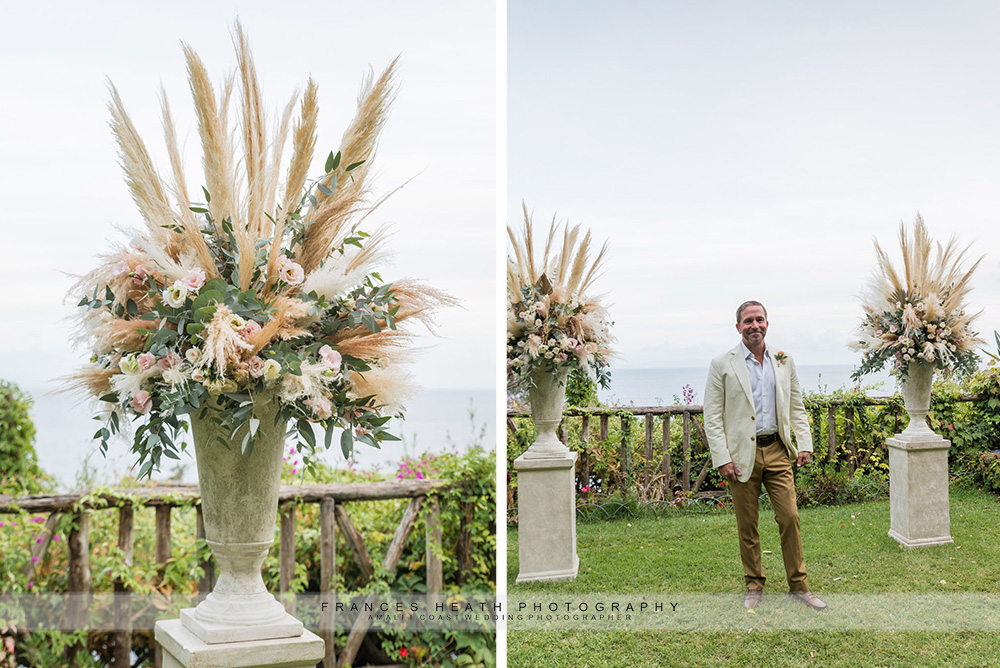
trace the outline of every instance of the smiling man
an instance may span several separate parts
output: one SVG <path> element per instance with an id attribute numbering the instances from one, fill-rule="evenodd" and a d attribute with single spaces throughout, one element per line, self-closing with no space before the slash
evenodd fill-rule
<path id="1" fill-rule="evenodd" d="M 744 599 L 745 607 L 752 609 L 759 603 L 766 579 L 762 567 L 758 525 L 759 501 L 762 483 L 767 492 L 779 529 L 781 549 L 790 593 L 813 609 L 822 610 L 828 606 L 809 591 L 801 540 L 791 459 L 800 467 L 810 462 L 812 447 L 811 435 L 794 363 L 786 353 L 769 348 L 764 342 L 768 327 L 766 310 L 759 301 L 746 301 L 736 311 L 736 327 L 742 340 L 735 348 L 712 361 L 704 397 L 704 422 L 713 464 L 729 482 L 734 508 L 747 590 Z M 794 430 L 796 444 L 790 439 Z"/>

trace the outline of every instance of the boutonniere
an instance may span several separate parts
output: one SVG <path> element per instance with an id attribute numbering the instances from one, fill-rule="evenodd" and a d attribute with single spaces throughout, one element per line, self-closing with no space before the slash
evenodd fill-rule
<path id="1" fill-rule="evenodd" d="M 778 366 L 782 365 L 788 360 L 786 353 L 783 351 L 778 351 L 774 356 L 775 361 L 776 361 Z"/>

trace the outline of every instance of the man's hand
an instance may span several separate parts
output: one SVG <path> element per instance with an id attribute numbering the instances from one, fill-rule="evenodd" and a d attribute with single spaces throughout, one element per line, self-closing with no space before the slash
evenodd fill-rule
<path id="1" fill-rule="evenodd" d="M 797 453 L 796 464 L 799 467 L 809 464 L 811 460 L 811 453 L 807 451 L 801 451 Z"/>
<path id="2" fill-rule="evenodd" d="M 718 467 L 719 474 L 731 481 L 736 481 L 741 474 L 732 461 Z"/>

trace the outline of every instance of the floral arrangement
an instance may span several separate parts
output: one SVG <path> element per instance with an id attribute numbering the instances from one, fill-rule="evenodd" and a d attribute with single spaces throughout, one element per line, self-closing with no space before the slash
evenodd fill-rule
<path id="1" fill-rule="evenodd" d="M 554 373 L 567 369 L 579 369 L 604 387 L 609 384 L 608 359 L 612 353 L 610 345 L 614 340 L 606 311 L 599 298 L 588 296 L 587 292 L 597 276 L 607 249 L 606 243 L 593 261 L 589 262 L 591 235 L 589 231 L 580 240 L 580 227 L 559 226 L 553 219 L 542 256 L 536 257 L 531 217 L 524 206 L 524 228 L 520 235 L 509 226 L 507 230 L 514 256 L 507 261 L 507 360 L 508 382 L 511 386 L 527 383 L 532 372 L 538 368 Z"/>
<path id="2" fill-rule="evenodd" d="M 966 299 L 971 287 L 969 281 L 981 258 L 966 271 L 961 268 L 969 247 L 960 250 L 954 238 L 944 247 L 939 242 L 933 245 L 923 219 L 918 214 L 911 238 L 900 224 L 899 237 L 903 261 L 902 271 L 897 271 L 876 241 L 877 268 L 861 298 L 864 315 L 857 331 L 858 338 L 849 345 L 863 354 L 862 363 L 852 376 L 856 380 L 865 374 L 880 370 L 889 362 L 893 374 L 905 379 L 913 363 L 928 364 L 937 369 L 965 373 L 975 372 L 978 359 L 974 349 L 983 343 L 969 327 L 977 314 L 967 314 Z"/>
<path id="3" fill-rule="evenodd" d="M 414 281 L 383 282 L 375 269 L 385 261 L 385 228 L 366 233 L 358 226 L 379 202 L 370 202 L 367 182 L 376 145 L 393 97 L 394 62 L 377 78 L 369 74 L 359 95 L 357 113 L 318 180 L 306 183 L 315 150 L 318 108 L 316 83 L 309 79 L 293 124 L 294 97 L 269 129 L 247 38 L 239 25 L 235 37 L 240 76 L 227 78 L 218 97 L 196 52 L 184 45 L 203 153 L 204 203 L 191 204 L 168 102 L 162 95 L 163 122 L 172 178 L 162 180 L 112 85 L 109 106 L 125 179 L 146 226 L 132 234 L 130 242 L 101 257 L 101 265 L 80 279 L 70 294 L 79 307 L 82 340 L 93 349 L 89 364 L 70 377 L 72 386 L 82 387 L 105 403 L 104 424 L 96 435 L 105 451 L 110 437 L 126 428 L 128 416 L 141 423 L 134 431 L 132 449 L 140 458 L 139 478 L 159 467 L 161 456 L 177 458 L 184 414 L 204 414 L 209 403 L 217 410 L 230 442 L 249 452 L 261 427 L 257 408 L 274 400 L 280 404 L 274 426 L 290 422 L 310 455 L 317 447 L 313 424 L 324 428 L 327 449 L 337 428 L 345 457 L 358 442 L 373 446 L 397 438 L 386 431 L 387 420 L 400 411 L 412 385 L 399 363 L 405 361 L 408 333 L 396 327 L 411 318 L 428 322 L 433 310 L 454 300 Z M 230 128 L 228 107 L 235 87 L 240 90 L 239 127 Z M 291 127 L 292 155 L 280 187 L 282 151 Z"/>

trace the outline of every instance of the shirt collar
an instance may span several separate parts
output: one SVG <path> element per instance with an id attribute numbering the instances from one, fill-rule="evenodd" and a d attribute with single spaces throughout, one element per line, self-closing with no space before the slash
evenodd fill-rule
<path id="1" fill-rule="evenodd" d="M 744 354 L 743 356 L 745 360 L 754 355 L 741 339 L 741 346 Z M 770 358 L 770 353 L 766 343 L 765 344 L 764 353 L 764 357 L 768 359 Z"/>

